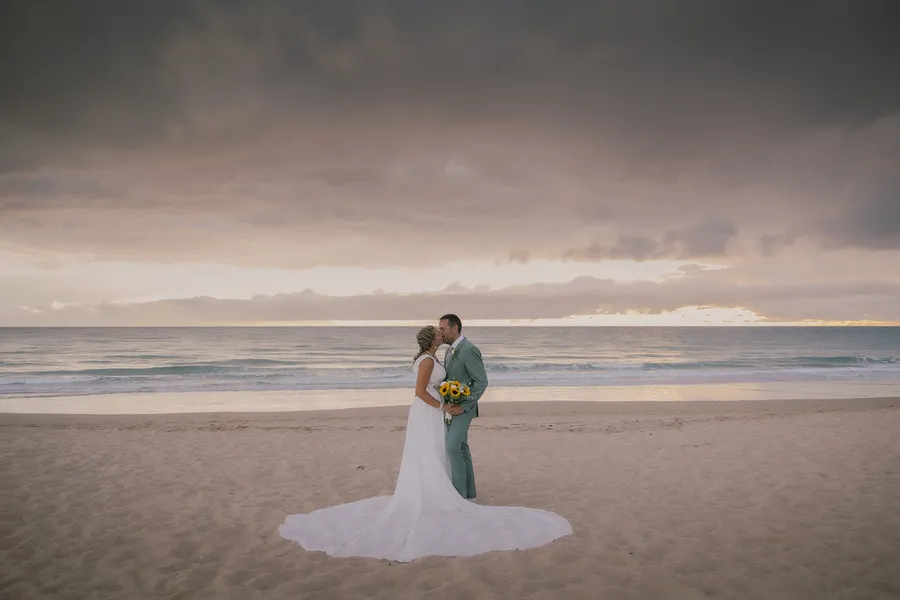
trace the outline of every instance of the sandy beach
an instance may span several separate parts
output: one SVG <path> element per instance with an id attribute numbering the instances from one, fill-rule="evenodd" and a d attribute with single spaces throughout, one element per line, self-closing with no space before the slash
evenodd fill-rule
<path id="1" fill-rule="evenodd" d="M 430 557 L 403 564 L 367 559 L 338 559 L 306 551 L 277 535 L 285 515 L 392 492 L 403 443 L 406 407 L 330 411 L 156 415 L 0 414 L 0 598 L 530 598 L 659 598 L 872 599 L 900 597 L 900 509 L 900 398 L 858 400 L 590 403 L 486 403 L 470 434 L 481 503 L 552 509 L 570 520 L 575 534 L 532 551 L 491 553 L 469 558 Z"/>

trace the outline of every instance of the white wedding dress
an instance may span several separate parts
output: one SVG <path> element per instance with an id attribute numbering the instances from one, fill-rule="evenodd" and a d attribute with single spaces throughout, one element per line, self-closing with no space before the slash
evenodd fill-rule
<path id="1" fill-rule="evenodd" d="M 500 507 L 480 505 L 462 498 L 451 483 L 449 463 L 445 447 L 445 430 L 442 411 L 415 397 L 409 411 L 404 450 L 393 496 L 375 497 L 321 509 L 310 513 L 289 515 L 278 530 L 283 537 L 298 542 L 305 550 L 320 551 L 336 557 L 367 557 L 406 562 L 424 556 L 470 556 L 496 550 L 523 549 L 542 545 L 572 533 L 571 524 L 564 518 L 549 511 L 520 507 Z M 435 362 L 428 389 L 429 394 L 440 401 L 437 387 L 446 375 L 443 366 L 428 353 L 414 362 L 413 373 L 425 359 Z"/>

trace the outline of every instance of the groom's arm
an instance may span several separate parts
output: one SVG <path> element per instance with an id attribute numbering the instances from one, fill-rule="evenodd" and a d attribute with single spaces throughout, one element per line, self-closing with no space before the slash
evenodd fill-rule
<path id="1" fill-rule="evenodd" d="M 464 363 L 472 381 L 470 385 L 470 395 L 459 405 L 467 412 L 471 410 L 483 394 L 488 386 L 488 381 L 481 353 L 479 349 L 473 345 L 466 349 L 464 356 Z"/>

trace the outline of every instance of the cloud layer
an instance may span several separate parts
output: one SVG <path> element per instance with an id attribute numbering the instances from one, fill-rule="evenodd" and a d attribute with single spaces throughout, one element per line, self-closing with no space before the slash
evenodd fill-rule
<path id="1" fill-rule="evenodd" d="M 229 300 L 201 297 L 140 303 L 56 306 L 10 309 L 0 319 L 15 319 L 18 324 L 103 326 L 260 324 L 323 321 L 432 321 L 441 314 L 454 311 L 468 320 L 506 320 L 561 319 L 574 315 L 620 314 L 632 311 L 650 314 L 674 311 L 682 307 L 708 305 L 748 309 L 772 322 L 863 320 L 878 322 L 900 322 L 900 282 L 825 283 L 814 285 L 737 285 L 714 273 L 696 271 L 683 278 L 660 283 L 638 282 L 625 284 L 583 277 L 566 284 L 538 284 L 494 290 L 472 290 L 457 284 L 440 293 L 394 294 L 389 293 L 346 297 L 329 297 L 309 290 L 298 293 Z"/>
<path id="2" fill-rule="evenodd" d="M 0 26 L 0 250 L 24 256 L 86 256 L 96 260 L 166 263 L 200 262 L 280 267 L 441 265 L 449 260 L 570 261 L 685 259 L 713 261 L 733 267 L 771 264 L 786 253 L 854 253 L 860 263 L 874 261 L 897 273 L 890 258 L 900 247 L 900 59 L 900 5 L 889 0 L 775 2 L 771 1 L 495 2 L 424 3 L 411 1 L 366 4 L 353 10 L 337 2 L 218 3 L 162 1 L 136 5 L 101 1 L 6 3 Z M 821 285 L 834 274 L 827 265 L 808 271 L 802 284 Z M 728 295 L 718 288 L 697 301 L 706 305 Z M 681 298 L 679 288 L 665 287 L 647 294 Z M 730 271 L 732 289 L 751 294 Z"/>

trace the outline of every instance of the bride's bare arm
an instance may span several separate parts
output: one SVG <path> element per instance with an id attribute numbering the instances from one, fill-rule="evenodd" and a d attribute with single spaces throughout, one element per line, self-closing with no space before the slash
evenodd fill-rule
<path id="1" fill-rule="evenodd" d="M 429 380 L 434 368 L 434 361 L 426 359 L 420 362 L 417 373 L 415 396 L 432 407 L 440 408 L 441 403 L 435 399 L 427 392 L 427 388 Z"/>

